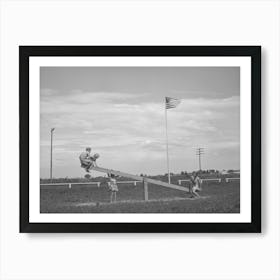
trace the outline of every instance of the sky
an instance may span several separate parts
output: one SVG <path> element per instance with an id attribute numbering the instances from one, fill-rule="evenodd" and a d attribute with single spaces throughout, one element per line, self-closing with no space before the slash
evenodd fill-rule
<path id="1" fill-rule="evenodd" d="M 50 130 L 54 126 L 53 153 L 53 177 L 84 177 L 85 171 L 80 167 L 79 156 L 88 146 L 92 147 L 92 153 L 99 153 L 100 157 L 97 162 L 99 166 L 134 174 L 143 174 L 154 175 L 167 173 L 165 121 L 165 96 L 182 99 L 177 108 L 167 110 L 168 139 L 169 145 L 170 171 L 176 173 L 183 171 L 189 171 L 198 170 L 198 159 L 196 155 L 196 148 L 203 147 L 205 152 L 202 158 L 202 169 L 240 169 L 240 67 L 40 67 L 40 178 L 48 178 L 50 166 Z"/>

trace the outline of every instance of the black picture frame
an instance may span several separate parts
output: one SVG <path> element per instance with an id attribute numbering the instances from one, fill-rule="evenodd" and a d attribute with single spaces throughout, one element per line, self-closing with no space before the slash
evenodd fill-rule
<path id="1" fill-rule="evenodd" d="M 261 46 L 19 46 L 19 97 L 20 137 L 20 232 L 23 233 L 91 233 L 204 233 L 257 233 L 261 232 Z M 29 220 L 29 105 L 29 58 L 33 56 L 147 56 L 246 56 L 251 57 L 251 183 L 251 223 L 31 223 Z"/>

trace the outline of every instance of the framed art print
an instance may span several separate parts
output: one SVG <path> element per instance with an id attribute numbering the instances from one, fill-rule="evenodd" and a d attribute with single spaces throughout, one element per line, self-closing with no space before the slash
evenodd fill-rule
<path id="1" fill-rule="evenodd" d="M 20 232 L 261 232 L 261 46 L 19 46 L 20 104 Z"/>

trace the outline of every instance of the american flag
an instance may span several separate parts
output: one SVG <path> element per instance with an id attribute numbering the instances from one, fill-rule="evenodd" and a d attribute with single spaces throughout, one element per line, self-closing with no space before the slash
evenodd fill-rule
<path id="1" fill-rule="evenodd" d="M 167 109 L 176 108 L 181 102 L 181 100 L 179 99 L 169 97 L 165 97 L 165 108 Z"/>

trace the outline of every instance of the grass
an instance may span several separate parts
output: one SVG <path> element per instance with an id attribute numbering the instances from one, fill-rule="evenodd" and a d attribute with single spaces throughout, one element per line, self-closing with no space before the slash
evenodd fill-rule
<path id="1" fill-rule="evenodd" d="M 80 185 L 76 185 L 69 189 L 68 186 L 41 186 L 40 193 L 40 209 L 41 213 L 240 213 L 240 192 L 239 181 L 234 181 L 229 183 L 208 182 L 203 184 L 203 190 L 200 192 L 201 198 L 197 199 L 191 199 L 189 193 L 149 184 L 149 201 L 143 201 L 143 187 L 140 183 L 136 186 L 124 184 L 119 186 L 119 191 L 117 194 L 117 202 L 109 204 L 110 194 L 106 184 L 102 184 L 100 188 L 94 186 Z"/>

